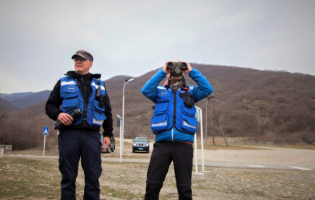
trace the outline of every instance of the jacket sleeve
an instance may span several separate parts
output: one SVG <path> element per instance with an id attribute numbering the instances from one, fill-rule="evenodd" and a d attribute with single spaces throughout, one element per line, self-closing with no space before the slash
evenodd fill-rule
<path id="1" fill-rule="evenodd" d="M 107 93 L 106 87 L 105 87 L 106 93 L 105 99 L 104 101 L 105 105 L 105 109 L 104 113 L 106 117 L 106 121 L 105 119 L 102 126 L 104 130 L 103 135 L 105 137 L 109 137 L 113 136 L 112 130 L 113 132 L 113 126 L 112 111 L 110 103 L 110 100 L 108 96 L 108 91 Z M 105 83 L 104 82 L 104 87 L 105 85 Z"/>
<path id="2" fill-rule="evenodd" d="M 161 69 L 159 71 L 148 80 L 141 90 L 142 94 L 152 101 L 155 102 L 157 95 L 158 90 L 157 87 L 162 80 L 166 77 L 166 73 Z"/>
<path id="3" fill-rule="evenodd" d="M 208 96 L 213 93 L 213 89 L 212 87 L 208 81 L 197 69 L 193 68 L 189 74 L 189 75 L 197 84 L 197 86 L 194 86 L 193 90 L 193 94 L 195 99 L 195 102 L 197 102 Z"/>
<path id="4" fill-rule="evenodd" d="M 49 117 L 50 118 L 56 121 L 58 116 L 62 111 L 60 110 L 60 106 L 62 102 L 62 100 L 60 97 L 60 90 L 61 82 L 59 79 L 58 81 L 51 92 L 51 93 L 46 103 L 45 109 L 46 111 L 46 113 Z"/>

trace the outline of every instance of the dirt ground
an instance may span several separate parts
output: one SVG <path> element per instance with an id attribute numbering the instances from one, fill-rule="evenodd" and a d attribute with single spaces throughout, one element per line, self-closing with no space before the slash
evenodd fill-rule
<path id="1" fill-rule="evenodd" d="M 206 167 L 206 172 L 202 174 L 192 174 L 192 182 L 193 198 L 196 199 L 270 199 L 315 199 L 315 170 L 306 171 L 293 169 L 254 169 Z M 60 181 L 61 177 L 58 167 L 58 159 L 43 160 L 37 159 L 25 159 L 5 157 L 0 160 L 0 199 L 60 199 Z M 275 146 L 257 145 L 255 146 L 236 143 L 229 148 L 223 146 L 209 147 L 205 150 L 205 162 L 212 162 L 244 163 L 259 164 L 272 164 L 291 165 L 309 167 L 315 166 L 315 150 L 312 148 L 308 149 L 296 148 L 280 148 Z M 145 187 L 146 175 L 148 164 L 105 162 L 102 163 L 103 172 L 100 179 L 101 195 L 101 199 L 117 200 L 124 199 L 143 199 L 145 191 Z M 178 199 L 174 171 L 171 163 L 171 165 L 160 194 L 160 199 Z M 132 145 L 128 139 L 124 144 L 124 154 L 123 158 L 142 159 L 149 159 L 151 154 L 141 153 L 132 153 L 131 149 Z M 84 172 L 80 166 L 77 182 L 77 199 L 82 199 L 84 190 Z M 116 151 L 110 153 L 102 154 L 103 158 L 119 158 L 119 141 L 117 138 L 116 143 Z M 42 151 L 36 150 L 31 150 L 27 151 L 19 151 L 11 152 L 11 154 L 30 155 L 42 155 Z M 58 155 L 58 150 L 52 149 L 45 155 Z M 199 151 L 197 155 L 201 155 Z"/>

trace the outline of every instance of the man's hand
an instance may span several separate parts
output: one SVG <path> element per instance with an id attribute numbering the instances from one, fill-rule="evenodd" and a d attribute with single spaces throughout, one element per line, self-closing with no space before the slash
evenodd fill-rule
<path id="1" fill-rule="evenodd" d="M 106 143 L 106 147 L 100 152 L 104 152 L 109 148 L 110 144 L 110 137 L 107 136 L 103 138 L 102 148 Z"/>
<path id="2" fill-rule="evenodd" d="M 187 65 L 187 70 L 182 71 L 183 73 L 188 74 L 191 72 L 192 68 L 188 62 L 185 62 Z M 183 63 L 184 63 L 184 61 L 179 61 Z"/>
<path id="3" fill-rule="evenodd" d="M 167 74 L 166 75 L 170 74 L 171 71 L 167 70 L 167 63 L 169 62 L 173 62 L 171 61 L 167 61 L 163 67 L 163 69 L 162 67 L 163 71 Z"/>
<path id="4" fill-rule="evenodd" d="M 57 120 L 61 121 L 63 124 L 67 126 L 72 124 L 73 119 L 69 114 L 65 113 L 60 113 L 57 118 Z"/>

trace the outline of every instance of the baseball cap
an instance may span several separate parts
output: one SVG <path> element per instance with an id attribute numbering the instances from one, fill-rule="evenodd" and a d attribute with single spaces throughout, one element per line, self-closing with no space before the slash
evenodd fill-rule
<path id="1" fill-rule="evenodd" d="M 91 61 L 93 61 L 93 56 L 88 52 L 84 50 L 79 50 L 72 56 L 72 60 L 73 59 L 78 56 L 82 57 L 83 58 L 87 59 Z"/>

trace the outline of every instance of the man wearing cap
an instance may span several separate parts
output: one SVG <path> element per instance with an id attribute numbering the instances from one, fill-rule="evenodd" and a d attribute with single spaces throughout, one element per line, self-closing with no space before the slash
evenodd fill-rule
<path id="1" fill-rule="evenodd" d="M 51 93 L 45 107 L 46 113 L 51 119 L 60 121 L 64 125 L 58 136 L 59 154 L 59 168 L 62 175 L 61 186 L 61 199 L 64 200 L 76 199 L 75 195 L 76 187 L 75 183 L 78 172 L 78 168 L 80 157 L 82 167 L 84 171 L 85 177 L 84 199 L 100 199 L 99 176 L 100 178 L 102 170 L 101 163 L 101 146 L 107 145 L 103 151 L 106 151 L 110 144 L 110 137 L 112 136 L 113 126 L 110 102 L 105 86 L 104 82 L 100 80 L 101 75 L 88 73 L 93 65 L 93 56 L 88 52 L 83 50 L 79 50 L 71 57 L 74 61 L 74 67 L 75 71 L 68 71 L 65 76 L 58 81 Z M 74 121 L 70 114 L 76 109 L 80 109 L 83 114 Z M 103 136 L 103 145 L 100 141 L 100 132 L 101 125 L 104 129 Z"/>

